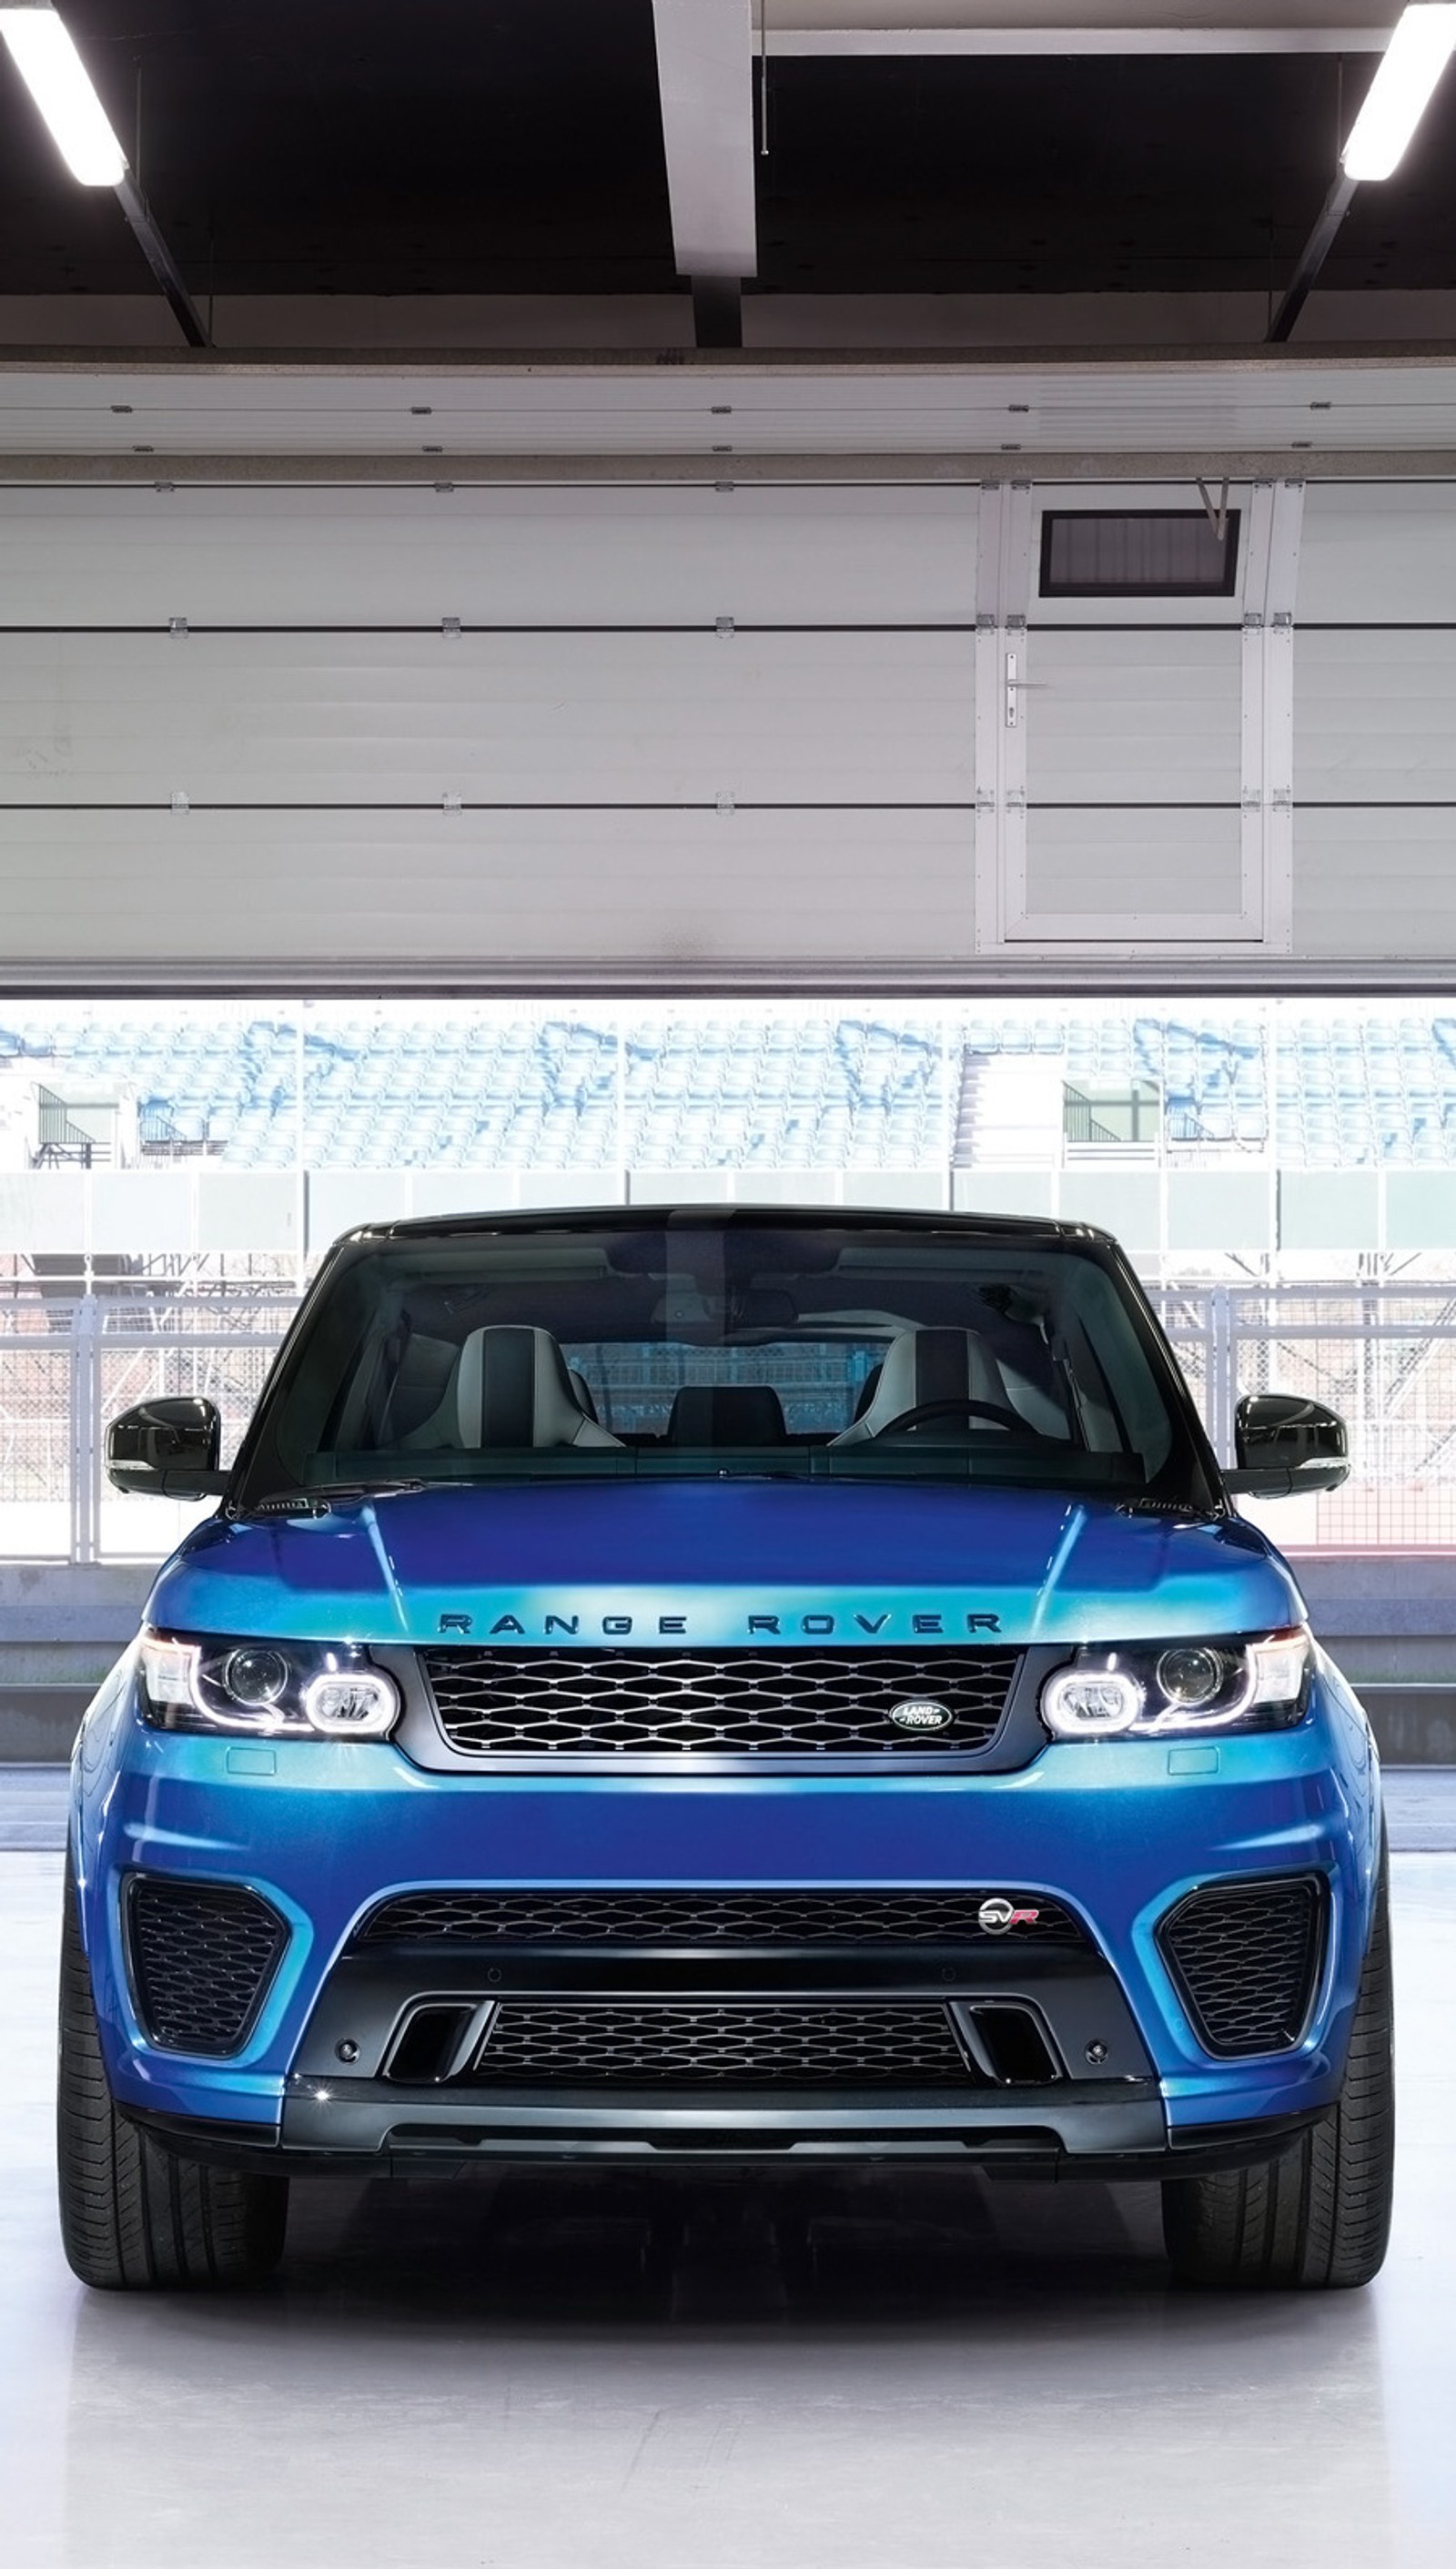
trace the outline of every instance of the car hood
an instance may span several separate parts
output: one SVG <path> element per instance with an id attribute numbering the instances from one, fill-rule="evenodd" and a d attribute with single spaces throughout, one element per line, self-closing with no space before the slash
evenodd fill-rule
<path id="1" fill-rule="evenodd" d="M 389 1644 L 461 1641 L 512 1646 L 745 1645 L 770 1639 L 867 1647 L 920 1641 L 1105 1642 L 1272 1630 L 1303 1619 L 1303 1606 L 1289 1569 L 1256 1529 L 1237 1519 L 1208 1521 L 1123 1513 L 1113 1503 L 1047 1491 L 733 1480 L 698 1482 L 546 1483 L 425 1489 L 340 1506 L 316 1516 L 213 1519 L 194 1530 L 159 1577 L 146 1610 L 151 1624 L 177 1631 Z"/>

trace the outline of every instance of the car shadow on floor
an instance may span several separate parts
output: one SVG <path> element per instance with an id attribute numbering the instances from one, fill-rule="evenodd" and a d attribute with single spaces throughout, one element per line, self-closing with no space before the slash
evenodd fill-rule
<path id="1" fill-rule="evenodd" d="M 1074 2301 L 1086 2293 L 1138 2299 L 1171 2289 L 1162 2255 L 1157 2188 L 984 2179 L 972 2171 L 612 2171 L 535 2169 L 425 2176 L 361 2186 L 326 2181 L 295 2184 L 287 2253 L 279 2287 L 290 2305 L 500 2318 L 560 2325 L 703 2323 L 950 2319 L 978 2308 Z"/>
<path id="2" fill-rule="evenodd" d="M 371 2569 L 653 2569 L 691 2559 L 705 2569 L 963 2568 L 971 2558 L 1075 2559 L 1093 2569 L 1349 2557 L 1424 2569 L 1424 2555 L 1392 2549 L 1379 2336 L 1373 2295 L 1207 2294 L 1179 2288 L 1162 2257 L 1156 2188 L 983 2179 L 972 2170 L 532 2170 L 298 2183 L 284 2267 L 262 2290 L 234 2295 L 78 2296 L 54 2509 L 60 2523 L 43 2568 L 307 2569 L 346 2555 Z M 108 2548 L 117 2476 L 137 2481 L 135 2549 Z M 1265 2542 L 1292 2484 L 1300 2488 L 1297 2542 Z M 1314 2514 L 1294 2454 L 1318 2421 Z M 1189 2533 L 1214 2486 L 1221 2512 L 1192 2548 Z"/>

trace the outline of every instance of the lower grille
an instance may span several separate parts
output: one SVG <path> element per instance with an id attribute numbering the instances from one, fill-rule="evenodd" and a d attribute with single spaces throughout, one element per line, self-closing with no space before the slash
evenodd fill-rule
<path id="1" fill-rule="evenodd" d="M 159 2048 L 221 2056 L 240 2048 L 257 2017 L 288 1939 L 284 1922 L 264 1899 L 246 1888 L 137 1875 L 131 1883 L 126 1919 L 138 2012 L 149 2040 Z"/>
<path id="2" fill-rule="evenodd" d="M 962 2087 L 975 2082 L 942 2005 L 870 2007 L 731 2005 L 598 2006 L 512 2004 L 502 2005 L 471 2081 L 534 2086 L 821 2088 L 831 2086 Z"/>
<path id="3" fill-rule="evenodd" d="M 1158 1931 L 1160 1945 L 1189 2012 L 1201 2045 L 1216 2056 L 1236 2056 L 1287 2049 L 1299 2039 L 1308 2014 L 1321 1959 L 1325 1887 L 1319 1876 L 1215 1886 L 1191 1894 L 1173 1910 Z"/>
<path id="4" fill-rule="evenodd" d="M 828 1648 L 801 1650 L 728 1649 L 712 1652 L 426 1650 L 420 1654 L 444 1732 L 455 1748 L 474 1754 L 670 1753 L 768 1754 L 981 1752 L 999 1729 L 1019 1663 L 1016 1651 L 939 1649 L 922 1652 L 887 1649 L 848 1655 Z M 932 1704 L 948 1716 L 942 1727 L 898 1727 L 891 1715 L 910 1705 Z"/>
<path id="5" fill-rule="evenodd" d="M 393 1898 L 370 1914 L 354 1939 L 355 1946 L 444 1941 L 456 1946 L 549 1945 L 741 1948 L 765 1946 L 985 1946 L 994 1942 L 1088 1950 L 1086 1932 L 1065 1908 L 1041 1894 L 986 1888 L 942 1892 L 863 1891 L 498 1891 L 463 1889 L 418 1892 Z M 1016 1923 L 1000 1924 L 1003 1909 Z"/>

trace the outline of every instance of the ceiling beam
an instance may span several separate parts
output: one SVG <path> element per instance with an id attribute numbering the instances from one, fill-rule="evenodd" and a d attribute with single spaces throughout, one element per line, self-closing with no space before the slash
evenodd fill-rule
<path id="1" fill-rule="evenodd" d="M 750 489 L 870 487 L 990 487 L 1014 481 L 1035 486 L 1175 484 L 1193 506 L 1199 481 L 1300 480 L 1309 483 L 1456 483 L 1456 438 L 1446 446 L 1325 448 L 1317 454 L 1285 444 L 1242 447 L 1209 443 L 1155 450 L 1084 447 L 1018 453 L 1014 460 L 996 449 L 844 451 L 829 449 L 734 453 L 730 475 L 714 456 L 637 450 L 627 453 L 463 453 L 450 459 L 449 480 L 439 479 L 439 466 L 400 454 L 160 451 L 149 457 L 24 452 L 0 455 L 0 492 L 33 488 L 141 488 L 166 493 L 182 488 L 423 489 L 444 497 L 478 488 L 696 488 L 727 496 Z"/>
<path id="2" fill-rule="evenodd" d="M 315 996 L 386 993 L 395 998 L 473 997 L 502 993 L 558 1003 L 564 992 L 649 999 L 701 993 L 740 999 L 749 993 L 798 1001 L 806 991 L 846 997 L 858 1006 L 871 991 L 897 997 L 983 998 L 988 992 L 1075 1000 L 1104 989 L 1118 1002 L 1135 990 L 1166 1000 L 1170 988 L 1194 975 L 1200 997 L 1293 995 L 1350 998 L 1384 993 L 1450 999 L 1450 965 L 1443 961 L 1355 958 L 1301 959 L 1254 950 L 1242 955 L 1196 948 L 1186 961 L 1168 950 L 1144 958 L 1123 947 L 1108 958 L 1094 953 L 985 955 L 967 962 L 869 958 L 827 963 L 800 957 L 792 966 L 752 956 L 651 962 L 567 957 L 541 962 L 460 957 L 290 962 L 268 954 L 234 959 L 190 958 L 163 968 L 148 961 L 78 961 L 74 954 L 6 963 L 5 987 L 41 998 L 159 997 L 172 1005 L 180 995 L 273 998 L 284 990 Z"/>
<path id="3" fill-rule="evenodd" d="M 1171 25 L 1078 27 L 1053 25 L 915 29 L 775 30 L 771 14 L 766 43 L 768 58 L 1213 55 L 1333 53 L 1352 54 L 1384 52 L 1389 26 L 1326 28 Z"/>
<path id="4" fill-rule="evenodd" d="M 1356 183 L 1341 173 L 1332 182 L 1323 206 L 1297 260 L 1294 273 L 1270 324 L 1267 336 L 1271 343 L 1286 342 L 1328 255 L 1355 194 Z"/>
<path id="5" fill-rule="evenodd" d="M 1400 0 L 751 0 L 756 38 L 770 57 L 1196 54 L 1383 52 Z"/>
<path id="6" fill-rule="evenodd" d="M 678 274 L 691 280 L 698 345 L 721 346 L 741 344 L 740 285 L 757 272 L 757 250 L 752 87 L 753 30 L 750 0 L 652 0 L 675 264 Z"/>
<path id="7" fill-rule="evenodd" d="M 147 199 L 129 169 L 114 189 L 115 196 L 189 347 L 209 348 L 210 334 L 189 292 Z"/>

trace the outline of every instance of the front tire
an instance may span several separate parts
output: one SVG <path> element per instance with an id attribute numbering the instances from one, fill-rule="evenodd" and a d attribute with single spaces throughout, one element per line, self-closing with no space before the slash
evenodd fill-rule
<path id="1" fill-rule="evenodd" d="M 67 2259 L 80 2281 L 100 2290 L 203 2289 L 255 2284 L 270 2274 L 283 2251 L 288 2179 L 204 2165 L 165 2150 L 117 2110 L 106 2079 L 72 1867 L 67 1857 L 62 1947 L 57 2133 L 61 2230 Z"/>
<path id="2" fill-rule="evenodd" d="M 1292 2146 L 1275 2158 L 1248 2168 L 1164 2183 L 1163 2220 L 1166 2251 L 1179 2277 L 1189 2283 L 1247 2289 L 1349 2289 L 1369 2283 L 1384 2262 L 1390 2223 L 1394 2158 L 1393 2008 L 1386 1864 L 1382 1854 L 1370 1940 L 1362 1971 L 1340 2098 Z"/>

